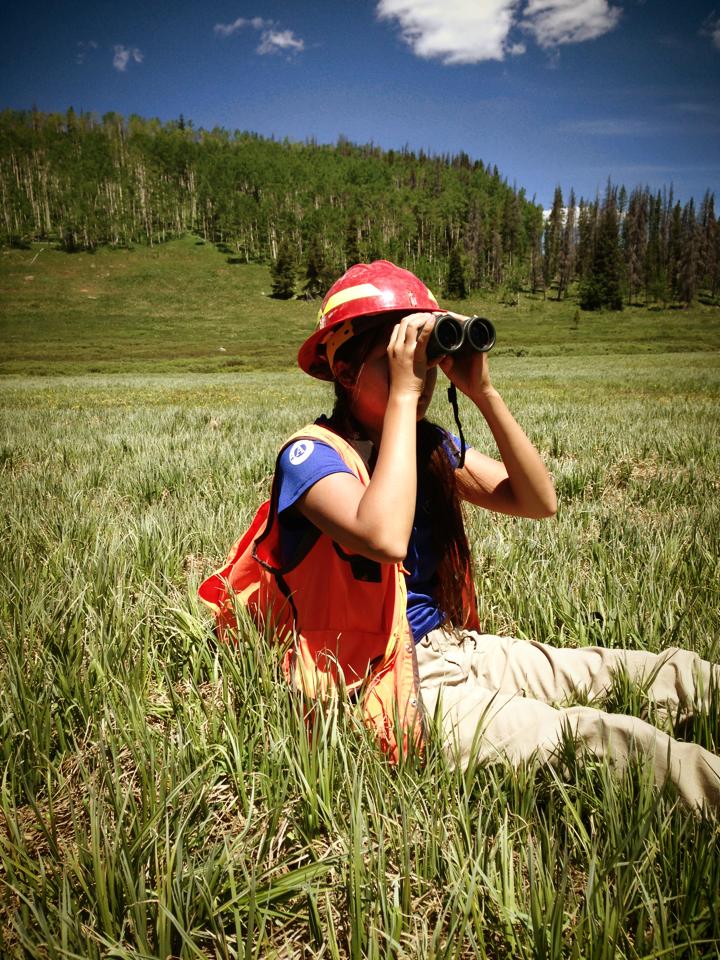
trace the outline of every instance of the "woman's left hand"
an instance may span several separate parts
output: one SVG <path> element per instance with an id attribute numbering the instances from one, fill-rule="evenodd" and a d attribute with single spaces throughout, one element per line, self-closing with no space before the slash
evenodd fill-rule
<path id="1" fill-rule="evenodd" d="M 445 355 L 440 361 L 438 365 L 451 382 L 463 393 L 469 397 L 474 399 L 492 388 L 489 371 L 488 355 L 484 352 L 479 352 L 469 349 L 463 349 L 454 354 Z M 450 314 L 463 323 L 467 318 L 457 314 Z"/>

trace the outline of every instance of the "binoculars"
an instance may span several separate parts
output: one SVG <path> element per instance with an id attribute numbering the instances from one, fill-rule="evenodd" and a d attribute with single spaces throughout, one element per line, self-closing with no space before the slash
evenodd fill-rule
<path id="1" fill-rule="evenodd" d="M 426 351 L 427 360 L 432 360 L 467 349 L 479 352 L 487 352 L 493 347 L 496 337 L 495 328 L 490 320 L 474 316 L 466 320 L 460 320 L 448 314 L 444 314 L 436 318 Z"/>

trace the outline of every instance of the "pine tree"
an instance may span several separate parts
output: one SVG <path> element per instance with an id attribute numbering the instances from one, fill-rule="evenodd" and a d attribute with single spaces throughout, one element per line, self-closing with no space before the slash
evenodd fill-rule
<path id="1" fill-rule="evenodd" d="M 701 283 L 708 292 L 711 298 L 715 297 L 718 280 L 718 226 L 714 206 L 714 196 L 708 189 L 703 199 L 700 217 L 700 240 L 699 257 L 700 267 L 699 271 Z"/>
<path id="2" fill-rule="evenodd" d="M 461 257 L 458 249 L 455 245 L 450 251 L 448 261 L 448 267 L 445 293 L 448 298 L 457 299 L 465 299 L 467 295 L 464 273 Z"/>
<path id="3" fill-rule="evenodd" d="M 578 216 L 578 238 L 577 261 L 577 272 L 581 281 L 588 279 L 591 271 L 593 255 L 596 239 L 599 202 L 597 198 L 592 202 L 580 201 Z"/>
<path id="4" fill-rule="evenodd" d="M 682 229 L 681 251 L 678 272 L 678 300 L 689 307 L 697 293 L 698 253 L 699 241 L 694 202 L 691 198 L 683 210 L 681 223 Z"/>
<path id="5" fill-rule="evenodd" d="M 654 301 L 666 304 L 668 295 L 667 274 L 664 254 L 663 225 L 664 216 L 662 197 L 659 190 L 655 197 L 649 198 L 648 235 L 645 257 L 645 297 L 647 305 Z"/>
<path id="6" fill-rule="evenodd" d="M 329 285 L 327 274 L 327 269 L 322 248 L 316 236 L 313 236 L 308 248 L 305 277 L 306 281 L 303 288 L 303 296 L 307 299 L 314 299 L 322 296 Z"/>
<path id="7" fill-rule="evenodd" d="M 602 309 L 603 303 L 602 289 L 597 277 L 593 273 L 589 273 L 581 280 L 579 290 L 579 301 L 581 309 L 587 311 L 593 311 Z"/>
<path id="8" fill-rule="evenodd" d="M 542 268 L 542 255 L 541 242 L 542 224 L 536 218 L 532 218 L 528 229 L 529 251 L 530 262 L 529 263 L 529 279 L 531 292 L 534 294 L 541 290 L 545 293 Z"/>
<path id="9" fill-rule="evenodd" d="M 617 200 L 617 191 L 609 182 L 599 227 L 593 269 L 598 276 L 602 286 L 603 307 L 613 310 L 621 310 L 623 306 L 621 287 L 622 264 L 620 252 L 619 222 Z"/>
<path id="10" fill-rule="evenodd" d="M 580 299 L 581 308 L 585 310 L 593 310 L 605 308 L 612 310 L 622 310 L 621 277 L 621 263 L 619 241 L 619 229 L 617 203 L 617 190 L 608 183 L 605 199 L 598 220 L 596 235 L 589 272 L 581 284 Z"/>
<path id="11" fill-rule="evenodd" d="M 626 277 L 628 298 L 631 303 L 644 285 L 644 278 L 647 244 L 647 209 L 650 198 L 646 191 L 635 189 L 630 197 L 627 213 L 623 222 L 623 250 L 626 269 Z"/>
<path id="12" fill-rule="evenodd" d="M 560 300 L 566 292 L 573 278 L 575 263 L 575 224 L 576 202 L 574 190 L 571 189 L 566 213 L 559 259 L 558 280 L 558 300 Z"/>
<path id="13" fill-rule="evenodd" d="M 555 189 L 552 207 L 546 223 L 544 234 L 544 249 L 543 272 L 545 285 L 548 289 L 555 280 L 558 272 L 563 232 L 563 198 L 561 189 L 558 185 Z"/>
<path id="14" fill-rule="evenodd" d="M 627 204 L 627 192 L 625 186 L 621 185 L 617 198 L 617 209 L 620 220 L 622 220 Z"/>
<path id="15" fill-rule="evenodd" d="M 671 294 L 674 300 L 680 301 L 680 266 L 682 251 L 683 234 L 682 211 L 681 205 L 678 201 L 672 208 L 672 212 L 669 221 L 669 227 L 667 247 L 667 257 L 666 262 Z"/>
<path id="16" fill-rule="evenodd" d="M 293 252 L 288 241 L 284 239 L 279 245 L 277 257 L 271 266 L 272 286 L 272 297 L 279 299 L 289 299 L 294 296 L 295 276 L 295 269 Z"/>

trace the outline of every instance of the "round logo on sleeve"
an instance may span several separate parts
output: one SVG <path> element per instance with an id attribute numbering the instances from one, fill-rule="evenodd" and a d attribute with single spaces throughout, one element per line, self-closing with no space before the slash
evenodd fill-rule
<path id="1" fill-rule="evenodd" d="M 305 462 L 312 453 L 314 449 L 314 442 L 311 440 L 299 440 L 294 443 L 289 452 L 289 461 L 292 466 L 297 466 Z"/>

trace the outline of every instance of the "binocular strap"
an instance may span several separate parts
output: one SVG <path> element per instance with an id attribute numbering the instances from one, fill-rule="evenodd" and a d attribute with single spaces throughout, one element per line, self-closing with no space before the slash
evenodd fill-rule
<path id="1" fill-rule="evenodd" d="M 454 420 L 457 427 L 461 445 L 460 452 L 460 456 L 458 464 L 458 469 L 462 469 L 465 461 L 466 443 L 459 414 L 457 391 L 455 385 L 451 384 L 448 388 L 447 395 L 453 411 Z"/>

